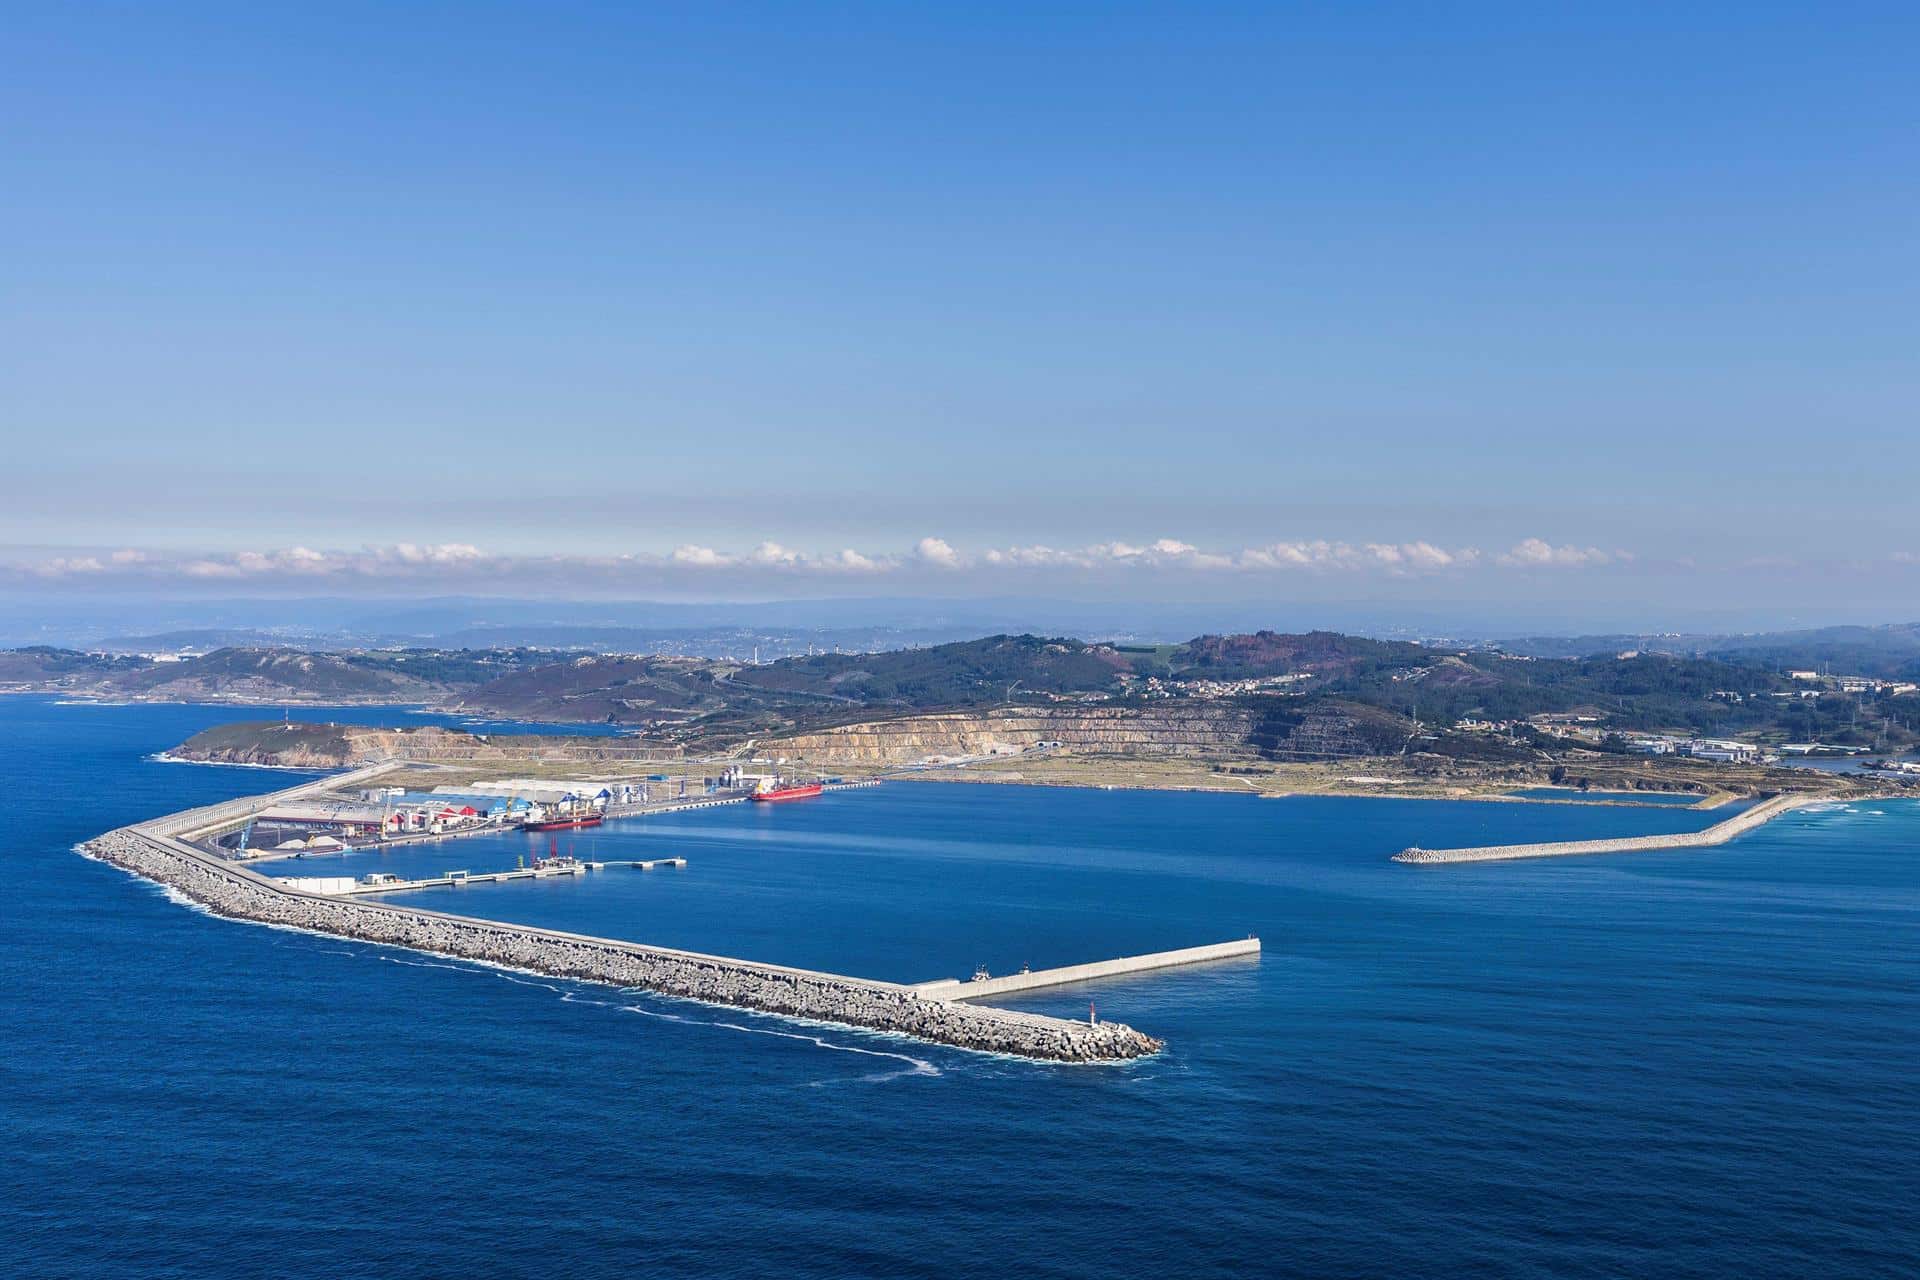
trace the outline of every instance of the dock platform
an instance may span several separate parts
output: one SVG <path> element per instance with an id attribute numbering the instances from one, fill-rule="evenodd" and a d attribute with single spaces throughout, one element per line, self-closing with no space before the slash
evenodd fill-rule
<path id="1" fill-rule="evenodd" d="M 538 879 L 584 875 L 600 865 L 583 862 L 568 866 L 548 868 L 520 868 L 490 873 L 451 872 L 444 876 L 417 880 L 397 880 L 381 883 L 356 883 L 349 894 L 370 894 L 528 879 Z"/>

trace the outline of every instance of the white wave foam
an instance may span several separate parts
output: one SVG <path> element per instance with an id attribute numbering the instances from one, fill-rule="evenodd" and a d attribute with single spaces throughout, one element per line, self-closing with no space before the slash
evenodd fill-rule
<path id="1" fill-rule="evenodd" d="M 860 1081 L 879 1082 L 910 1076 L 939 1076 L 943 1073 L 931 1062 L 899 1053 L 834 1043 L 819 1036 L 742 1025 L 719 1020 L 690 1018 L 644 1007 L 594 999 L 575 988 L 561 987 L 537 972 L 484 961 L 463 961 L 455 962 L 415 960 L 389 955 L 378 955 L 386 962 L 412 967 L 449 970 L 459 972 L 493 971 L 493 976 L 519 985 L 544 989 L 556 994 L 562 1002 L 598 1007 L 616 1007 L 621 1011 L 692 1026 L 705 1026 L 803 1041 L 827 1050 L 893 1059 L 907 1064 L 906 1069 L 857 1077 Z M 754 1016 L 765 1016 L 816 1026 L 815 1020 L 746 1010 Z M 847 1028 L 839 1024 L 820 1022 L 818 1026 L 860 1034 L 889 1035 L 860 1028 Z M 623 994 L 643 994 L 652 998 L 682 999 L 636 988 L 619 988 Z M 837 1081 L 809 1081 L 810 1087 L 820 1087 Z"/>
<path id="2" fill-rule="evenodd" d="M 156 886 L 169 901 L 204 915 L 214 915 L 210 908 L 171 885 L 160 884 Z"/>
<path id="3" fill-rule="evenodd" d="M 310 767 L 239 762 L 198 760 L 175 756 L 165 752 L 159 752 L 143 757 L 147 762 L 206 766 L 213 767 L 307 773 L 325 773 L 331 770 Z"/>
<path id="4" fill-rule="evenodd" d="M 829 1050 L 896 1060 L 908 1064 L 906 1069 L 857 1077 L 857 1081 L 878 1083 L 909 1076 L 939 1076 L 944 1074 L 930 1062 L 904 1054 L 833 1043 L 817 1036 L 744 1025 L 716 1020 L 691 1019 L 647 1009 L 637 1005 L 621 1006 L 622 1011 L 692 1025 L 702 1025 L 751 1034 L 758 1034 L 802 1041 Z M 809 1082 L 809 1087 L 823 1087 L 840 1081 L 827 1080 Z M 793 1021 L 812 1022 L 808 1019 L 789 1019 Z"/>
<path id="5" fill-rule="evenodd" d="M 73 845 L 71 850 L 86 859 L 112 868 L 123 873 L 136 882 L 139 886 L 164 898 L 170 902 L 201 914 L 210 916 L 214 915 L 210 908 L 171 885 L 152 880 L 138 873 L 92 853 L 83 843 Z"/>
<path id="6" fill-rule="evenodd" d="M 366 953 L 395 964 L 472 973 L 486 972 L 521 985 L 543 987 L 561 996 L 563 1002 L 608 1006 L 613 1002 L 593 1000 L 577 992 L 554 985 L 549 974 L 496 961 L 444 956 L 440 953 L 394 943 L 363 941 L 309 928 L 239 918 L 235 921 L 336 942 L 347 941 L 367 948 Z M 609 985 L 622 993 L 704 1009 L 728 1009 L 741 1015 L 836 1033 L 918 1046 L 926 1042 L 910 1034 L 725 1004 L 641 988 Z M 1073 1062 L 955 1046 L 971 1058 L 998 1061 L 1029 1067 L 1105 1067 L 1130 1069 L 1160 1058 L 1160 1053 L 1132 1059 Z M 620 1005 L 621 1010 L 670 1021 L 765 1034 L 790 1034 L 699 1018 L 689 1018 L 638 1006 Z M 823 1043 L 825 1048 L 895 1057 L 918 1065 L 924 1061 L 903 1055 Z M 387 954 L 383 951 L 400 951 L 433 959 L 409 960 Z M 930 1063 L 925 1063 L 932 1075 L 944 1074 Z M 895 1075 L 919 1075 L 928 1073 L 915 1070 Z"/>

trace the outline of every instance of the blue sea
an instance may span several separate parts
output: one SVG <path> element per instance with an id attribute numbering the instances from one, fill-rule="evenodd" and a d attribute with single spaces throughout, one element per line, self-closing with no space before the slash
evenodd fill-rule
<path id="1" fill-rule="evenodd" d="M 733 806 L 579 832 L 573 851 L 609 860 L 681 854 L 687 868 L 406 893 L 398 901 L 906 981 L 1065 963 L 1259 933 L 1263 957 L 1037 994 L 1014 1007 L 1123 1020 L 1168 1040 L 1164 1054 L 1125 1066 L 1046 1066 L 217 920 L 70 848 L 99 829 L 288 782 L 298 773 L 161 763 L 151 757 L 209 723 L 258 716 L 226 707 L 73 706 L 0 698 L 0 764 L 10 816 L 0 1003 L 0 1274 L 42 1277 L 1185 1276 L 1910 1276 L 1920 1271 L 1920 803 L 1880 801 L 1797 813 L 1718 849 L 1443 868 L 1389 863 L 1397 848 L 1688 830 L 1724 816 L 1673 808 L 1253 797 L 898 783 L 785 806 Z M 276 875 L 511 866 L 543 843 L 508 835 L 277 866 Z"/>

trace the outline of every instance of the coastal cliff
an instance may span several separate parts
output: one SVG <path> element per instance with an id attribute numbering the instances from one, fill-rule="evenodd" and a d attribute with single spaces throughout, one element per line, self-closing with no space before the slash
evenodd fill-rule
<path id="1" fill-rule="evenodd" d="M 624 738 L 577 735 L 482 735 L 430 725 L 398 729 L 274 722 L 241 722 L 205 729 L 167 753 L 171 758 L 187 761 L 319 769 L 335 769 L 388 760 L 433 763 L 515 764 L 541 760 L 568 763 L 621 763 L 680 755 L 679 749 Z"/>

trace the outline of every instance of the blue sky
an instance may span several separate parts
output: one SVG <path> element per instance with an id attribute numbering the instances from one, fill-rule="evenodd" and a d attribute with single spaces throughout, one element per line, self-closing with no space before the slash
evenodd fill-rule
<path id="1" fill-rule="evenodd" d="M 10 11 L 0 161 L 0 409 L 14 445 L 0 556 L 22 589 L 248 583 L 699 596 L 925 591 L 1171 598 L 1473 599 L 1515 611 L 1599 598 L 1678 610 L 1776 592 L 1784 605 L 1904 618 L 1920 582 L 1918 112 L 1919 12 L 1908 6 L 326 5 L 45 6 Z"/>

